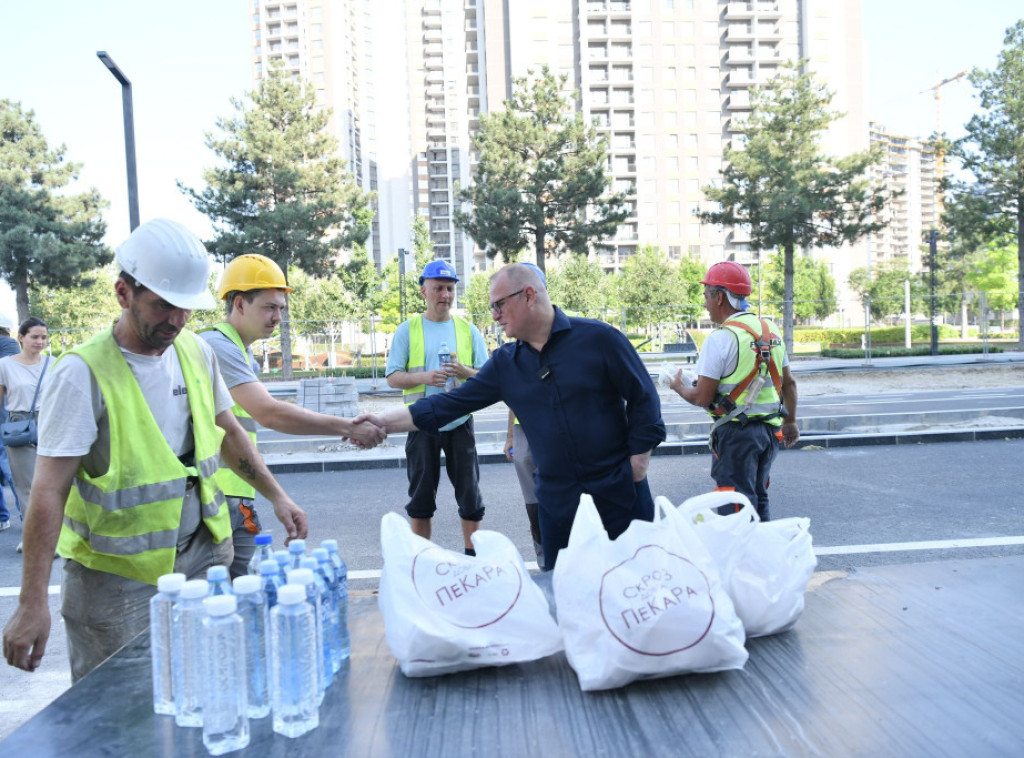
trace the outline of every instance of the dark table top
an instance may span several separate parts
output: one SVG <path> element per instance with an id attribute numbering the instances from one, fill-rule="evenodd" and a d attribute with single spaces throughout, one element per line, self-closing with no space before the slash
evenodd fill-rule
<path id="1" fill-rule="evenodd" d="M 301 738 L 289 739 L 273 734 L 270 717 L 251 722 L 251 745 L 233 756 L 550 756 L 930 756 L 1024 756 L 1024 556 L 865 568 L 827 582 L 809 593 L 804 615 L 790 633 L 747 641 L 750 658 L 743 670 L 638 682 L 617 690 L 583 694 L 563 653 L 530 663 L 423 679 L 404 678 L 388 648 L 375 596 L 354 597 L 350 603 L 351 661 L 339 674 L 320 708 L 321 726 Z M 176 728 L 172 718 L 152 713 L 148 637 L 144 633 L 2 742 L 0 756 L 206 756 L 199 729 Z"/>

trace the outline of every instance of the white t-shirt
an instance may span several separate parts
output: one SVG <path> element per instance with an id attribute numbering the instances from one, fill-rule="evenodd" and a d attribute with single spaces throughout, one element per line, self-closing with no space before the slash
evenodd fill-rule
<path id="1" fill-rule="evenodd" d="M 25 365 L 15 360 L 13 355 L 0 359 L 0 386 L 4 387 L 4 402 L 8 411 L 21 412 L 29 412 L 34 397 L 36 393 L 36 387 L 42 375 L 44 365 L 47 366 L 47 380 L 55 362 L 51 357 L 48 364 L 45 354 L 36 365 Z M 39 409 L 43 391 L 48 383 L 44 381 L 43 386 L 35 402 L 35 409 Z"/>
<path id="2" fill-rule="evenodd" d="M 719 380 L 730 375 L 735 371 L 738 360 L 738 343 L 733 333 L 727 329 L 720 328 L 712 332 L 705 341 L 701 349 L 696 368 L 697 375 Z M 789 365 L 788 354 L 783 355 L 783 368 Z M 734 317 L 741 314 L 733 314 Z"/>

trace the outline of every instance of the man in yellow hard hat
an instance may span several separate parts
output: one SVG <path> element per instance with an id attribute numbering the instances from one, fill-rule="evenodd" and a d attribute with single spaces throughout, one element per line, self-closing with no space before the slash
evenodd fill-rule
<path id="1" fill-rule="evenodd" d="M 176 572 L 197 579 L 212 565 L 230 565 L 233 553 L 229 514 L 214 474 L 222 463 L 246 478 L 271 502 L 290 539 L 307 536 L 307 517 L 277 483 L 231 411 L 232 401 L 209 345 L 184 328 L 193 309 L 213 307 L 215 302 L 208 288 L 209 258 L 200 239 L 176 221 L 155 219 L 138 226 L 115 253 L 121 272 L 113 287 L 122 313 L 117 323 L 58 359 L 42 391 L 35 479 L 23 534 L 23 569 L 18 607 L 3 631 L 3 653 L 8 664 L 33 672 L 42 662 L 51 627 L 48 592 L 55 546 L 64 561 L 61 597 L 73 682 L 81 678 L 149 626 L 149 603 L 161 575 Z"/>
<path id="2" fill-rule="evenodd" d="M 281 321 L 286 303 L 285 294 L 291 290 L 280 267 L 272 259 L 256 254 L 246 254 L 234 258 L 225 269 L 219 283 L 219 295 L 226 305 L 226 320 L 200 333 L 217 355 L 221 372 L 234 401 L 234 413 L 255 444 L 257 424 L 286 434 L 335 435 L 349 439 L 362 448 L 374 447 L 385 438 L 383 431 L 369 423 L 355 424 L 348 419 L 316 412 L 273 398 L 259 379 L 251 347 L 254 341 L 270 337 Z M 222 469 L 216 476 L 227 498 L 231 516 L 235 555 L 231 570 L 232 576 L 244 575 L 255 549 L 254 539 L 262 527 L 254 506 L 254 488 L 229 470 Z"/>

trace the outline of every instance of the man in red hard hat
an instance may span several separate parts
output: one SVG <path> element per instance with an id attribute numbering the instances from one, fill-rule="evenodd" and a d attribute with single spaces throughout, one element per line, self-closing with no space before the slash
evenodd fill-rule
<path id="1" fill-rule="evenodd" d="M 686 385 L 679 371 L 669 386 L 688 402 L 707 409 L 713 420 L 710 443 L 714 455 L 711 474 L 719 490 L 738 490 L 755 503 L 761 520 L 770 520 L 768 490 L 771 468 L 779 442 L 790 448 L 799 440 L 799 433 L 796 421 L 797 387 L 789 368 L 780 329 L 770 320 L 750 314 L 746 297 L 751 293 L 751 281 L 746 268 L 736 262 L 722 262 L 711 266 L 703 280 L 705 305 L 712 320 L 720 325 L 703 344 L 696 369 L 698 378 L 694 385 Z"/>

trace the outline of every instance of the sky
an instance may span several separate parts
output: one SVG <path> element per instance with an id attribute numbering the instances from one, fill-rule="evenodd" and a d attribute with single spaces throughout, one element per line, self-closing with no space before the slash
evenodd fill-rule
<path id="1" fill-rule="evenodd" d="M 165 3 L 141 0 L 0 0 L 0 99 L 14 100 L 33 111 L 51 146 L 67 145 L 66 159 L 83 164 L 80 186 L 96 186 L 111 205 L 104 214 L 108 225 L 107 242 L 115 247 L 129 232 L 121 87 L 95 55 L 105 49 L 132 83 L 141 220 L 164 216 L 179 220 L 204 237 L 210 224 L 177 189 L 176 180 L 200 189 L 203 169 L 214 164 L 214 155 L 204 146 L 205 134 L 216 130 L 217 119 L 232 115 L 231 98 L 243 98 L 251 89 L 249 22 L 252 0 L 177 0 Z M 925 137 L 935 129 L 935 98 L 921 91 L 967 68 L 994 68 L 1006 29 L 1024 15 L 1021 0 L 862 0 L 869 118 L 900 134 Z M 966 76 L 942 88 L 942 129 L 957 137 L 977 104 Z M 13 310 L 9 293 L 0 292 L 0 309 Z"/>

